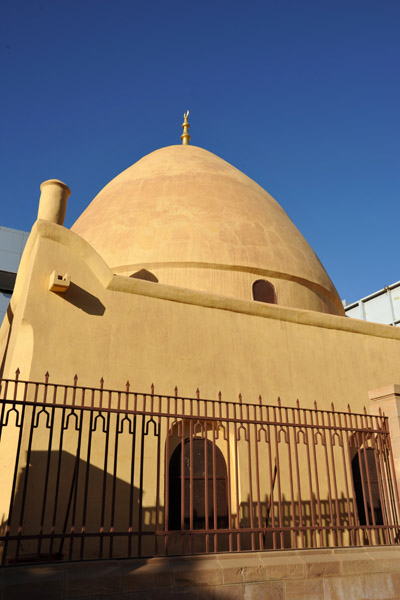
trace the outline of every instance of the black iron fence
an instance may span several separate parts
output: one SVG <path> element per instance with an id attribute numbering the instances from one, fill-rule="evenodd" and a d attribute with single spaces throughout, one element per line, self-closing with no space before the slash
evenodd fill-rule
<path id="1" fill-rule="evenodd" d="M 244 402 L 241 396 L 235 401 L 201 399 L 198 389 L 195 398 L 163 395 L 132 392 L 128 382 L 124 391 L 105 389 L 103 380 L 97 388 L 80 387 L 76 376 L 72 386 L 49 383 L 48 373 L 43 382 L 22 381 L 17 379 L 0 381 L 1 524 L 0 537 L 2 564 L 48 561 L 272 549 L 394 544 L 399 542 L 399 503 L 386 417 L 326 410 L 304 408 L 264 405 L 261 396 L 255 404 Z"/>

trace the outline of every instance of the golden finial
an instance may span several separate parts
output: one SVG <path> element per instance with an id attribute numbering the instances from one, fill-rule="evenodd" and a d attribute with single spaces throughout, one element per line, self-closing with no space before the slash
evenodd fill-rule
<path id="1" fill-rule="evenodd" d="M 188 145 L 190 141 L 191 137 L 189 133 L 188 132 L 190 125 L 188 122 L 189 109 L 185 112 L 183 116 L 184 117 L 184 121 L 182 124 L 183 132 L 181 136 L 182 144 L 184 145 Z"/>

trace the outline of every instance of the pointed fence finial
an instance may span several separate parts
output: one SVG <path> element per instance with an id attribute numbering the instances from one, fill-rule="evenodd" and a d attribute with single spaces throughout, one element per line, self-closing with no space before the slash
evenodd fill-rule
<path id="1" fill-rule="evenodd" d="M 183 132 L 181 136 L 182 144 L 185 145 L 189 145 L 191 137 L 188 131 L 190 126 L 188 122 L 189 109 L 185 112 L 183 116 L 184 120 L 182 124 Z"/>

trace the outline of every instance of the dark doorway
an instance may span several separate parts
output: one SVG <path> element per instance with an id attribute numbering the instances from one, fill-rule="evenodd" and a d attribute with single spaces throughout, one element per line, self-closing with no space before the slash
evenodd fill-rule
<path id="1" fill-rule="evenodd" d="M 277 299 L 275 287 L 267 280 L 258 280 L 253 283 L 252 289 L 253 295 L 253 299 L 260 302 L 277 304 Z"/>
<path id="2" fill-rule="evenodd" d="M 378 473 L 376 467 L 375 452 L 375 448 L 360 448 L 352 459 L 352 471 L 358 516 L 360 525 L 368 525 L 372 526 L 374 524 L 373 517 L 374 515 L 375 525 L 383 525 L 383 520 L 382 507 L 380 498 Z M 368 478 L 370 485 L 368 487 Z"/>
<path id="3" fill-rule="evenodd" d="M 227 477 L 226 463 L 222 453 L 219 448 L 210 441 L 202 438 L 192 438 L 192 443 L 188 437 L 184 440 L 183 449 L 184 456 L 182 462 L 182 443 L 176 447 L 171 457 L 169 465 L 169 530 L 181 530 L 181 523 L 182 491 L 184 495 L 183 529 L 190 529 L 190 472 L 192 471 L 193 488 L 192 492 L 193 514 L 193 529 L 206 529 L 206 518 L 208 513 L 208 521 L 207 528 L 214 528 L 214 500 L 216 505 L 216 521 L 218 530 L 228 528 Z M 213 468 L 213 449 L 215 453 L 215 478 Z M 192 444 L 192 464 L 190 458 Z"/>

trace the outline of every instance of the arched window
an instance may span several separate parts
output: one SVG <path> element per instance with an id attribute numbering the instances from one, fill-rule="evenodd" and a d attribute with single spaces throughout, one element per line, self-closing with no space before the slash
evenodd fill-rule
<path id="1" fill-rule="evenodd" d="M 169 530 L 181 530 L 182 491 L 184 496 L 183 529 L 190 529 L 191 503 L 193 507 L 193 529 L 205 529 L 207 514 L 208 518 L 207 528 L 214 528 L 214 500 L 216 501 L 217 523 L 217 529 L 224 529 L 228 527 L 227 478 L 226 464 L 221 450 L 210 441 L 203 438 L 192 438 L 192 443 L 189 438 L 184 440 L 183 449 L 184 456 L 182 462 L 182 443 L 176 447 L 171 457 L 169 465 Z M 215 478 L 213 467 L 213 458 L 215 454 Z M 190 488 L 191 480 L 193 484 L 191 497 Z M 190 458 L 192 452 L 192 464 Z M 192 471 L 192 478 L 189 476 Z"/>
<path id="2" fill-rule="evenodd" d="M 277 299 L 275 287 L 269 282 L 266 280 L 258 280 L 253 283 L 252 289 L 253 295 L 253 299 L 256 301 L 277 304 Z"/>

